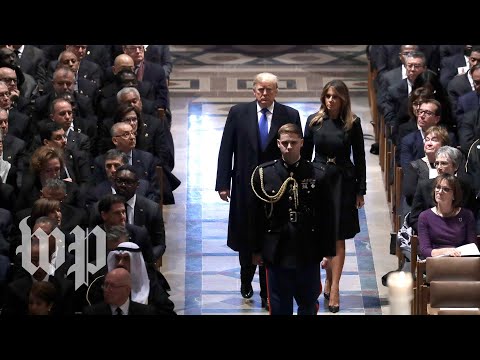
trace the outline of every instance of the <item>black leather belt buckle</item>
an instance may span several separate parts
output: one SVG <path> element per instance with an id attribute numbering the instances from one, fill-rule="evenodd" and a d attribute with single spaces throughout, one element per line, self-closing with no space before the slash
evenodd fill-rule
<path id="1" fill-rule="evenodd" d="M 298 219 L 297 212 L 293 211 L 292 210 L 289 214 L 289 218 L 290 222 L 292 222 L 296 223 Z"/>

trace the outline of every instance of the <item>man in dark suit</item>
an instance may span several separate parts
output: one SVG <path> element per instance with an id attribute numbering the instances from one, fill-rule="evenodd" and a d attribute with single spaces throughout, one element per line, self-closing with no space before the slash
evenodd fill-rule
<path id="1" fill-rule="evenodd" d="M 475 90 L 462 95 L 458 99 L 456 113 L 457 122 L 457 126 L 461 126 L 464 114 L 470 111 L 475 110 L 479 107 L 480 103 L 480 64 L 475 64 L 470 70 L 470 72 Z"/>
<path id="2" fill-rule="evenodd" d="M 464 45 L 464 46 L 461 52 L 450 55 L 441 59 L 440 74 L 440 82 L 445 89 L 448 87 L 448 83 L 457 75 L 461 75 L 465 73 L 469 70 L 470 65 L 468 59 L 472 51 L 472 45 Z"/>
<path id="3" fill-rule="evenodd" d="M 168 81 L 173 67 L 173 63 L 169 45 L 145 45 L 145 59 L 154 63 L 160 64 L 163 68 Z"/>
<path id="4" fill-rule="evenodd" d="M 126 203 L 127 223 L 139 226 L 144 226 L 148 231 L 153 249 L 154 259 L 156 261 L 163 255 L 166 249 L 165 230 L 162 211 L 158 204 L 136 193 L 139 184 L 138 177 L 135 168 L 130 165 L 123 165 L 117 169 L 115 177 L 115 191 L 126 199 Z"/>
<path id="5" fill-rule="evenodd" d="M 9 134 L 9 128 L 7 111 L 0 108 L 0 138 L 2 138 L 2 151 L 0 151 L 0 155 L 4 161 L 10 163 L 11 167 L 5 182 L 11 185 L 15 188 L 20 188 L 22 179 L 22 175 L 25 167 L 25 149 L 26 143 L 22 140 L 14 136 Z"/>
<path id="6" fill-rule="evenodd" d="M 236 105 L 231 108 L 227 118 L 219 151 L 216 184 L 215 189 L 223 201 L 228 201 L 231 197 L 227 245 L 233 250 L 239 252 L 239 257 L 241 268 L 241 293 L 244 298 L 250 298 L 253 294 L 252 282 L 257 266 L 252 264 L 252 254 L 250 245 L 254 232 L 253 226 L 248 222 L 248 214 L 254 199 L 250 184 L 250 178 L 255 167 L 261 163 L 279 158 L 281 154 L 276 142 L 277 130 L 286 123 L 293 123 L 301 127 L 300 117 L 298 111 L 275 101 L 278 90 L 278 80 L 275 75 L 268 73 L 261 73 L 255 76 L 253 84 L 253 91 L 256 101 Z M 267 293 L 264 267 L 260 266 L 260 295 L 262 299 L 262 305 L 267 306 Z"/>
<path id="7" fill-rule="evenodd" d="M 117 149 L 127 154 L 129 164 L 135 168 L 140 179 L 148 181 L 156 199 L 159 199 L 160 195 L 160 188 L 155 171 L 158 161 L 152 154 L 141 150 L 135 149 L 136 143 L 136 137 L 130 124 L 125 122 L 120 122 L 113 125 L 111 129 L 112 141 Z M 104 168 L 105 160 L 105 155 L 99 155 L 94 160 L 94 168 L 93 179 L 94 183 L 99 183 L 108 179 Z"/>
<path id="8" fill-rule="evenodd" d="M 85 308 L 83 312 L 86 315 L 156 315 L 156 310 L 152 306 L 138 303 L 130 300 L 130 295 L 132 286 L 132 282 L 130 274 L 128 271 L 122 268 L 117 268 L 107 273 L 105 277 L 104 286 L 104 302 L 94 305 Z"/>
<path id="9" fill-rule="evenodd" d="M 161 114 L 169 113 L 169 93 L 167 83 L 167 78 L 162 66 L 145 60 L 145 50 L 143 45 L 123 45 L 123 51 L 133 59 L 135 66 L 135 72 L 139 81 L 147 81 L 151 83 L 155 90 L 155 97 L 157 109 L 159 110 L 159 116 L 164 117 Z M 168 120 L 171 124 L 171 119 Z"/>
<path id="10" fill-rule="evenodd" d="M 421 104 L 417 112 L 417 122 L 418 130 L 407 135 L 402 138 L 400 148 L 400 167 L 406 167 L 411 161 L 422 158 L 425 155 L 424 150 L 424 133 L 429 127 L 437 125 L 440 121 L 441 107 L 440 103 L 436 100 L 430 99 Z"/>
<path id="11" fill-rule="evenodd" d="M 114 193 L 114 189 L 115 175 L 118 168 L 123 165 L 128 164 L 128 158 L 126 154 L 116 149 L 109 149 L 104 157 L 105 161 L 104 167 L 108 180 L 96 184 L 87 191 L 86 198 L 86 205 L 90 206 L 99 200 L 105 195 Z M 152 197 L 155 194 L 151 194 L 149 182 L 143 179 L 140 179 L 136 194 L 141 195 L 153 200 Z"/>
<path id="12" fill-rule="evenodd" d="M 458 132 L 458 137 L 460 146 L 463 153 L 464 153 L 467 157 L 471 146 L 473 142 L 480 138 L 480 107 L 475 110 L 470 111 L 465 114 L 462 121 L 459 125 Z"/>
<path id="13" fill-rule="evenodd" d="M 17 63 L 20 68 L 22 72 L 33 76 L 39 87 L 39 89 L 43 89 L 44 85 L 47 81 L 46 69 L 47 63 L 44 51 L 32 45 L 12 45 L 14 51 L 17 55 Z"/>

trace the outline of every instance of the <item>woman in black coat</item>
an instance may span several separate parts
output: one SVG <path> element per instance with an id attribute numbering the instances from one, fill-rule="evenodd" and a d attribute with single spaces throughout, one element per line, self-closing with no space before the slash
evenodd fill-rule
<path id="1" fill-rule="evenodd" d="M 321 96 L 321 106 L 318 112 L 309 116 L 306 124 L 304 140 L 303 157 L 311 160 L 314 144 L 315 146 L 315 161 L 325 164 L 329 177 L 335 210 L 336 234 L 336 255 L 328 266 L 325 259 L 323 265 L 326 269 L 327 278 L 325 284 L 324 295 L 329 301 L 329 311 L 334 312 L 339 312 L 339 283 L 345 259 L 345 239 L 353 238 L 360 230 L 358 214 L 358 209 L 364 206 L 364 196 L 366 192 L 366 174 L 364 142 L 360 119 L 351 110 L 351 103 L 348 89 L 344 82 L 337 80 L 332 80 L 324 86 Z M 349 159 L 352 152 L 353 162 Z"/>

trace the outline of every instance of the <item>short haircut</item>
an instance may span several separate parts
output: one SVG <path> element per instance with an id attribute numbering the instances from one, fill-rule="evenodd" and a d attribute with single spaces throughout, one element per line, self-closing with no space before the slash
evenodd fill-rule
<path id="1" fill-rule="evenodd" d="M 434 180 L 434 185 L 432 190 L 432 194 L 434 202 L 437 203 L 435 199 L 435 189 L 443 180 L 447 180 L 448 186 L 453 190 L 453 198 L 452 205 L 454 209 L 461 206 L 463 199 L 463 192 L 461 187 L 460 180 L 456 176 L 449 174 L 445 173 L 437 176 Z"/>
<path id="2" fill-rule="evenodd" d="M 37 219 L 48 216 L 49 213 L 59 208 L 60 206 L 60 202 L 56 200 L 52 200 L 43 198 L 40 198 L 35 201 L 32 207 L 31 214 L 32 222 L 36 222 Z M 55 224 L 56 227 L 59 224 Z"/>
<path id="3" fill-rule="evenodd" d="M 49 305 L 54 303 L 56 298 L 57 292 L 56 288 L 52 283 L 45 281 L 34 281 L 30 290 L 30 295 L 35 297 L 45 302 Z"/>
<path id="4" fill-rule="evenodd" d="M 139 178 L 137 171 L 134 166 L 127 164 L 125 164 L 117 168 L 116 172 L 117 176 L 119 172 L 124 171 L 128 171 L 132 172 L 135 176 L 135 178 L 138 182 Z"/>
<path id="5" fill-rule="evenodd" d="M 128 158 L 127 154 L 117 149 L 111 149 L 107 151 L 105 157 L 105 161 L 120 158 L 123 164 L 127 164 L 128 162 Z"/>
<path id="6" fill-rule="evenodd" d="M 452 161 L 453 166 L 457 171 L 463 159 L 463 155 L 459 149 L 449 146 L 443 146 L 437 150 L 435 157 L 437 158 L 440 156 L 444 156 L 448 158 Z"/>
<path id="7" fill-rule="evenodd" d="M 57 123 L 52 121 L 47 121 L 40 125 L 39 131 L 40 139 L 43 146 L 44 139 L 45 140 L 51 141 L 51 140 L 53 132 L 55 132 L 64 129 Z"/>
<path id="8" fill-rule="evenodd" d="M 291 123 L 287 123 L 280 127 L 278 131 L 278 137 L 279 139 L 282 134 L 295 134 L 301 138 L 303 138 L 302 130 L 298 127 L 298 125 Z"/>
<path id="9" fill-rule="evenodd" d="M 442 126 L 432 126 L 425 131 L 425 138 L 429 135 L 433 135 L 437 137 L 438 141 L 443 145 L 441 146 L 445 146 L 450 144 L 450 139 L 448 133 L 448 131 Z"/>
<path id="10" fill-rule="evenodd" d="M 124 122 L 120 122 L 113 124 L 110 131 L 111 137 L 117 136 L 116 134 L 118 130 L 121 126 L 127 125 L 132 126 L 128 123 Z"/>
<path id="11" fill-rule="evenodd" d="M 439 101 L 435 99 L 431 98 L 432 99 L 425 99 L 420 106 L 423 104 L 433 104 L 436 106 L 435 115 L 437 116 L 441 116 L 442 112 L 442 107 Z M 419 109 L 420 111 L 420 108 Z"/>
<path id="12" fill-rule="evenodd" d="M 57 103 L 61 102 L 65 102 L 71 105 L 73 111 L 73 106 L 71 101 L 67 98 L 61 96 L 56 98 L 50 103 L 49 110 L 49 112 L 52 116 L 54 113 L 55 107 Z"/>
<path id="13" fill-rule="evenodd" d="M 256 88 L 256 85 L 261 82 L 269 82 L 275 84 L 275 88 L 278 88 L 278 77 L 272 73 L 264 72 L 256 75 L 253 81 L 253 87 Z"/>
<path id="14" fill-rule="evenodd" d="M 136 88 L 132 87 L 126 87 L 117 92 L 117 101 L 119 104 L 122 103 L 121 99 L 124 94 L 134 93 L 136 96 L 136 97 L 140 99 L 140 94 L 138 90 Z"/>
<path id="15" fill-rule="evenodd" d="M 98 206 L 98 210 L 100 214 L 103 212 L 107 212 L 111 210 L 112 205 L 118 203 L 125 203 L 125 198 L 122 196 L 115 194 L 107 194 L 99 201 Z"/>
<path id="16" fill-rule="evenodd" d="M 66 194 L 67 190 L 66 183 L 61 179 L 47 179 L 44 186 L 43 186 L 42 190 L 47 188 L 53 190 L 61 190 L 65 192 Z"/>
<path id="17" fill-rule="evenodd" d="M 130 240 L 129 239 L 130 235 L 128 231 L 125 226 L 118 225 L 109 227 L 107 232 L 106 233 L 106 239 L 107 243 L 116 243 L 123 238 L 126 241 Z"/>

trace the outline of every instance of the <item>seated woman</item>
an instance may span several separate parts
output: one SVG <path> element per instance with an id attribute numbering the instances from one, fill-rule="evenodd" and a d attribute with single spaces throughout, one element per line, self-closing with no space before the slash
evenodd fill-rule
<path id="1" fill-rule="evenodd" d="M 469 178 L 460 167 L 463 161 L 463 155 L 459 149 L 448 146 L 444 146 L 437 150 L 435 160 L 435 166 L 439 175 L 446 174 L 456 175 L 459 180 L 462 191 L 462 207 L 468 208 L 474 213 L 476 213 L 477 203 Z M 419 180 L 413 200 L 411 211 L 408 220 L 408 224 L 417 234 L 417 229 L 418 219 L 421 212 L 435 206 L 435 203 L 432 194 L 434 190 L 435 179 Z"/>
<path id="2" fill-rule="evenodd" d="M 449 138 L 447 130 L 445 128 L 438 126 L 434 126 L 425 131 L 425 136 L 424 149 L 426 156 L 420 159 L 415 160 L 411 162 L 404 168 L 403 183 L 403 193 L 406 203 L 409 206 L 404 207 L 404 214 L 411 210 L 410 209 L 418 182 L 422 180 L 435 178 L 438 174 L 434 164 L 437 150 L 441 147 L 449 144 Z"/>
<path id="3" fill-rule="evenodd" d="M 57 291 L 55 287 L 52 283 L 44 281 L 38 281 L 33 283 L 30 290 L 28 304 L 28 315 L 50 315 L 56 299 Z"/>
<path id="4" fill-rule="evenodd" d="M 59 150 L 48 146 L 42 146 L 35 150 L 30 160 L 30 170 L 24 177 L 17 201 L 15 212 L 20 210 L 32 207 L 34 202 L 40 197 L 40 192 L 45 184 L 47 179 L 59 179 L 61 170 L 64 166 L 63 156 Z M 80 193 L 78 185 L 70 181 L 64 180 L 67 188 L 67 195 L 64 202 L 83 209 L 84 200 Z"/>
<path id="5" fill-rule="evenodd" d="M 461 207 L 462 199 L 462 192 L 460 181 L 455 176 L 445 173 L 440 175 L 436 178 L 434 183 L 433 198 L 436 205 L 433 207 L 422 212 L 419 217 L 418 226 L 419 256 L 423 258 L 438 256 L 442 255 L 447 256 L 461 256 L 461 252 L 455 248 L 470 243 L 476 243 L 475 219 L 472 212 L 468 209 Z"/>
<path id="6" fill-rule="evenodd" d="M 34 202 L 31 213 L 31 216 L 28 221 L 30 227 L 32 228 L 36 220 L 42 216 L 46 216 L 55 221 L 58 226 L 61 227 L 62 215 L 60 206 L 60 202 L 57 200 L 52 200 L 44 198 L 40 198 Z"/>

